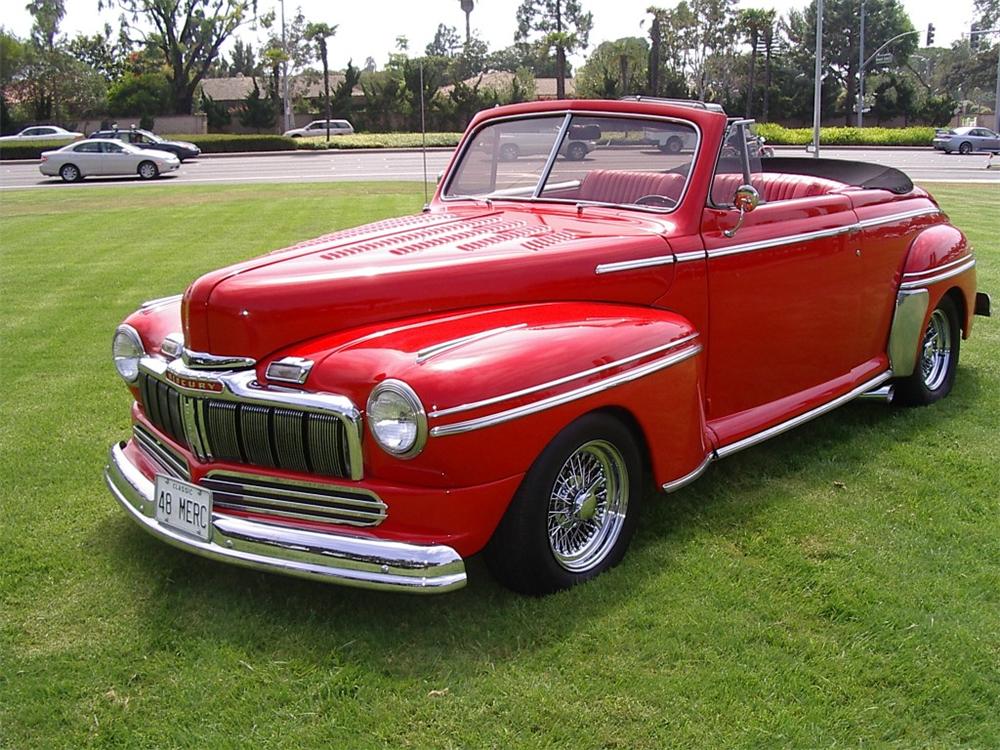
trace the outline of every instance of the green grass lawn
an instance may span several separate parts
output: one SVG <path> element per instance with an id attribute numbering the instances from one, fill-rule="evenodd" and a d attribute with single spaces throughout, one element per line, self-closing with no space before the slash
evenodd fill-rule
<path id="1" fill-rule="evenodd" d="M 345 589 L 238 569 L 188 555 L 150 539 L 116 507 L 101 479 L 107 446 L 129 434 L 128 397 L 109 360 L 113 327 L 143 299 L 174 293 L 206 270 L 330 230 L 420 209 L 420 187 L 406 184 L 327 184 L 286 186 L 53 189 L 4 192 L 0 204 L 0 748 L 454 747 L 651 748 L 1000 747 L 1000 324 L 977 317 L 973 337 L 964 343 L 957 387 L 944 403 L 913 411 L 859 402 L 716 465 L 697 484 L 649 504 L 625 564 L 590 584 L 541 600 L 514 596 L 493 583 L 480 562 L 471 561 L 471 586 L 452 595 L 422 598 Z M 1000 301 L 1000 190 L 992 186 L 929 186 L 978 250 L 980 286 Z"/>

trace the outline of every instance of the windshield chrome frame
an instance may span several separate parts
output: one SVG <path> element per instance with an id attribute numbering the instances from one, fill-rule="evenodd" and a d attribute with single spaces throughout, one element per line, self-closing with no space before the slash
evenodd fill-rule
<path id="1" fill-rule="evenodd" d="M 744 135 L 740 140 L 740 148 L 738 153 L 744 184 L 753 186 L 753 174 L 751 168 L 747 138 L 748 133 L 753 133 L 748 129 L 757 122 L 755 118 L 734 118 L 729 121 L 720 144 L 713 169 L 711 185 L 714 185 L 715 178 L 719 175 L 719 166 L 722 159 L 722 152 L 725 147 L 730 136 L 730 128 L 736 128 Z M 708 205 L 713 208 L 725 210 L 734 210 L 734 204 L 720 205 L 714 203 L 711 186 L 707 198 Z M 762 198 L 761 203 L 765 202 Z"/>
<path id="2" fill-rule="evenodd" d="M 472 133 L 463 139 L 462 148 L 441 183 L 438 200 L 448 203 L 472 200 L 491 203 L 498 201 L 527 202 L 546 202 L 573 206 L 580 205 L 640 211 L 662 215 L 673 213 L 683 204 L 690 187 L 691 177 L 701 156 L 702 131 L 696 122 L 671 115 L 640 114 L 623 112 L 584 110 L 555 110 L 550 112 L 538 112 L 485 119 Z M 537 192 L 539 187 L 543 188 L 555 163 L 564 133 L 575 116 L 618 118 L 671 122 L 689 127 L 694 131 L 696 139 L 683 189 L 675 205 L 669 208 L 660 208 L 633 204 L 578 200 L 559 198 L 544 198 Z M 541 180 L 536 185 L 536 193 L 526 198 L 514 196 L 462 196 L 446 197 L 458 167 L 462 164 L 475 136 L 486 127 L 501 122 L 547 117 L 561 114 L 566 117 L 554 148 L 554 152 L 550 152 Z"/>

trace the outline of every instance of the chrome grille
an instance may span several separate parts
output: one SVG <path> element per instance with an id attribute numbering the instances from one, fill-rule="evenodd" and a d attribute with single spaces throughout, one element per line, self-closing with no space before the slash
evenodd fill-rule
<path id="1" fill-rule="evenodd" d="M 343 421 L 335 416 L 281 407 L 248 403 L 211 397 L 182 395 L 174 388 L 144 372 L 140 374 L 139 389 L 144 413 L 153 425 L 178 443 L 187 447 L 201 460 L 218 460 L 346 478 L 351 476 L 348 434 Z"/>
<path id="2" fill-rule="evenodd" d="M 286 518 L 361 526 L 375 526 L 386 518 L 386 504 L 373 494 L 312 483 L 284 482 L 224 472 L 212 472 L 199 483 L 213 492 L 213 505 L 218 510 L 236 510 Z"/>
<path id="3" fill-rule="evenodd" d="M 137 424 L 133 428 L 133 436 L 135 441 L 142 449 L 148 455 L 169 474 L 179 479 L 190 480 L 190 472 L 189 468 L 184 460 L 161 442 L 141 425 Z"/>

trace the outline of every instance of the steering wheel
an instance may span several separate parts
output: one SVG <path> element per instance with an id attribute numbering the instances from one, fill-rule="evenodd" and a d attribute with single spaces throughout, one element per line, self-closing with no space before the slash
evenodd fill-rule
<path id="1" fill-rule="evenodd" d="M 655 207 L 672 208 L 677 205 L 677 200 L 670 197 L 658 194 L 649 194 L 640 197 L 634 201 L 634 205 L 647 205 Z"/>

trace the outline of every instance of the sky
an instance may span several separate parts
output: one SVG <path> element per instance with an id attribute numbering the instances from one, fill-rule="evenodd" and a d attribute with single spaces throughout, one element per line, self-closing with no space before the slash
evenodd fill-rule
<path id="1" fill-rule="evenodd" d="M 370 55 L 381 69 L 385 64 L 398 36 L 407 36 L 411 55 L 421 54 L 433 37 L 439 22 L 456 27 L 464 38 L 465 17 L 460 7 L 460 0 L 379 0 L 371 5 L 366 2 L 334 2 L 330 0 L 285 0 L 286 19 L 300 6 L 308 20 L 338 25 L 337 35 L 329 42 L 331 69 L 342 69 L 350 58 L 360 68 Z M 584 9 L 593 13 L 594 25 L 590 40 L 590 50 L 602 41 L 628 36 L 643 36 L 648 32 L 643 22 L 648 17 L 645 11 L 651 5 L 671 8 L 677 0 L 581 0 Z M 928 23 L 934 23 L 936 30 L 935 46 L 947 46 L 968 30 L 973 17 L 973 0 L 901 0 L 915 27 L 921 31 L 920 46 L 924 45 L 924 34 Z M 503 48 L 512 43 L 516 26 L 515 13 L 521 0 L 476 0 L 471 19 L 473 31 L 487 42 L 492 50 Z M 73 37 L 77 32 L 94 33 L 108 23 L 117 29 L 118 13 L 97 11 L 97 0 L 64 0 L 67 12 L 61 30 Z M 23 38 L 30 31 L 31 17 L 24 8 L 25 0 L 3 0 L 4 10 L 2 25 Z M 782 15 L 790 9 L 805 7 L 808 0 L 740 0 L 739 8 L 774 8 Z M 258 0 L 260 11 L 281 8 L 276 0 Z M 260 33 L 245 29 L 240 35 L 247 41 L 255 42 Z M 577 55 L 570 60 L 579 66 L 583 59 Z"/>

